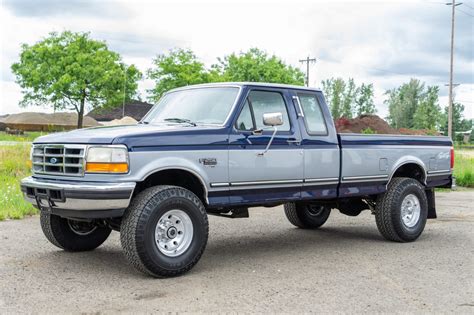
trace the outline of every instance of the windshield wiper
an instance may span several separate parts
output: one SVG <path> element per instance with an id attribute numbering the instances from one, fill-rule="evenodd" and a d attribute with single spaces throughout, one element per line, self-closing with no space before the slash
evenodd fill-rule
<path id="1" fill-rule="evenodd" d="M 180 118 L 167 118 L 163 120 L 169 122 L 183 123 L 185 123 L 189 124 L 193 126 L 197 126 L 197 124 L 188 119 Z"/>

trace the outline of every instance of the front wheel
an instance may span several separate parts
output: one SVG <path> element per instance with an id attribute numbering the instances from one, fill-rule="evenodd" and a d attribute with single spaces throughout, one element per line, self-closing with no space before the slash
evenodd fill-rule
<path id="1" fill-rule="evenodd" d="M 428 208 L 428 203 L 425 191 L 423 187 L 417 180 L 410 178 L 394 178 L 390 183 L 385 194 L 378 197 L 375 210 L 376 224 L 381 234 L 388 240 L 399 242 L 409 242 L 417 239 L 423 231 L 427 220 Z"/>
<path id="2" fill-rule="evenodd" d="M 331 208 L 321 205 L 313 204 L 286 203 L 284 207 L 285 214 L 288 220 L 294 225 L 300 228 L 310 229 L 314 229 L 318 228 L 324 224 L 327 220 L 331 212 Z"/>
<path id="3" fill-rule="evenodd" d="M 156 186 L 147 189 L 138 194 L 132 201 L 122 221 L 120 236 L 123 249 L 128 260 L 138 270 L 155 277 L 168 277 L 181 275 L 191 269 L 199 260 L 206 246 L 208 237 L 208 221 L 207 214 L 203 205 L 199 198 L 189 190 L 174 186 Z"/>
<path id="4" fill-rule="evenodd" d="M 56 246 L 67 251 L 75 252 L 82 251 L 89 251 L 98 247 L 107 239 L 111 232 L 110 228 L 99 226 L 89 222 L 78 221 L 64 218 L 56 215 L 41 212 L 40 219 L 41 226 L 44 234 L 49 241 Z"/>

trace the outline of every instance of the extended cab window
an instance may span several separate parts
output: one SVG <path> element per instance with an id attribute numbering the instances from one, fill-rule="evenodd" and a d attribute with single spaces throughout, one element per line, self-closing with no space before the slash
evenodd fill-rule
<path id="1" fill-rule="evenodd" d="M 269 113 L 280 112 L 283 116 L 283 125 L 277 127 L 279 131 L 290 131 L 290 125 L 287 109 L 282 95 L 278 92 L 262 91 L 251 91 L 248 96 L 246 103 L 237 121 L 237 129 L 242 130 L 249 130 L 262 129 L 266 127 L 263 123 L 263 113 Z M 251 123 L 252 128 L 248 128 L 250 123 Z"/>
<path id="2" fill-rule="evenodd" d="M 304 118 L 306 127 L 308 134 L 321 135 L 327 135 L 327 130 L 323 114 L 319 103 L 316 95 L 308 93 L 296 93 L 299 99 L 304 113 Z"/>

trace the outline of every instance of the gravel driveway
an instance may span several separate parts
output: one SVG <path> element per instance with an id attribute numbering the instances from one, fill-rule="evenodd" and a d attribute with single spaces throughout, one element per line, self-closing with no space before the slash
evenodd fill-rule
<path id="1" fill-rule="evenodd" d="M 210 217 L 210 236 L 207 248 L 200 262 L 191 272 L 182 277 L 170 279 L 153 279 L 142 275 L 127 265 L 122 253 L 117 232 L 113 233 L 104 245 L 90 253 L 68 253 L 58 250 L 46 241 L 40 229 L 38 217 L 15 221 L 0 222 L 0 313 L 137 313 L 168 312 L 347 312 L 441 312 L 474 313 L 474 190 L 437 194 L 438 220 L 429 220 L 422 237 L 415 243 L 400 244 L 384 241 L 378 233 L 373 216 L 368 211 L 355 218 L 345 216 L 334 210 L 323 229 L 312 231 L 296 229 L 287 222 L 281 207 L 251 209 L 250 219 L 231 219 Z"/>

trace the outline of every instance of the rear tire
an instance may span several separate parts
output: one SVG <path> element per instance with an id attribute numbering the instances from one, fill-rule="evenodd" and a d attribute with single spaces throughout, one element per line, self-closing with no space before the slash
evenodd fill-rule
<path id="1" fill-rule="evenodd" d="M 314 229 L 318 228 L 324 224 L 327 220 L 330 214 L 331 210 L 329 207 L 320 205 L 309 204 L 289 203 L 285 203 L 284 208 L 285 214 L 288 220 L 294 225 L 300 228 L 309 229 Z"/>
<path id="2" fill-rule="evenodd" d="M 41 227 L 45 236 L 51 243 L 60 248 L 70 252 L 89 251 L 94 249 L 101 245 L 107 239 L 111 232 L 111 229 L 94 225 L 90 223 L 72 220 L 55 215 L 42 212 L 41 211 L 40 218 Z"/>
<path id="3" fill-rule="evenodd" d="M 399 177 L 401 178 L 394 178 L 390 183 L 385 194 L 381 195 L 377 198 L 375 213 L 377 227 L 382 236 L 388 240 L 399 242 L 410 242 L 415 240 L 420 236 L 424 229 L 427 220 L 428 208 L 428 202 L 424 188 L 416 179 Z"/>
<path id="4" fill-rule="evenodd" d="M 142 191 L 133 199 L 122 220 L 120 236 L 121 242 L 126 258 L 135 268 L 144 273 L 157 277 L 169 277 L 178 276 L 190 270 L 199 260 L 206 246 L 208 238 L 208 220 L 206 211 L 200 199 L 192 192 L 184 188 L 173 186 L 155 186 Z"/>

